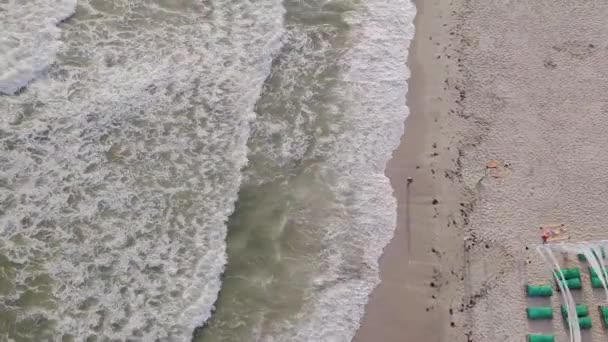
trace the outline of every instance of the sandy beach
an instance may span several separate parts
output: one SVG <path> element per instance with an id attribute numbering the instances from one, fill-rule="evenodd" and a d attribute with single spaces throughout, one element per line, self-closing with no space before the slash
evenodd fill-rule
<path id="1" fill-rule="evenodd" d="M 398 202 L 397 226 L 393 240 L 386 248 L 380 261 L 382 282 L 372 294 L 355 341 L 433 341 L 450 340 L 457 328 L 454 321 L 460 301 L 458 293 L 462 276 L 462 230 L 464 220 L 459 211 L 463 198 L 458 167 L 458 146 L 454 140 L 458 130 L 454 114 L 461 111 L 458 88 L 462 82 L 459 59 L 460 37 L 455 34 L 460 22 L 459 15 L 453 12 L 457 7 L 454 2 L 416 1 L 417 15 L 415 22 L 416 33 L 411 45 L 408 62 L 411 73 L 407 101 L 410 112 L 402 141 L 387 166 L 386 174 L 391 180 Z M 411 185 L 407 183 L 408 176 L 412 178 Z"/>
<path id="2" fill-rule="evenodd" d="M 608 145 L 607 56 L 608 32 L 604 25 L 608 12 L 608 4 L 596 1 L 417 1 L 416 36 L 410 48 L 409 64 L 412 74 L 409 84 L 408 101 L 410 112 L 402 142 L 386 168 L 399 203 L 395 235 L 380 261 L 382 282 L 372 294 L 355 341 L 524 341 L 528 332 L 554 333 L 559 341 L 568 340 L 561 318 L 548 323 L 532 325 L 526 318 L 525 307 L 535 304 L 525 297 L 523 286 L 528 283 L 549 282 L 549 273 L 533 247 L 541 243 L 539 226 L 563 223 L 572 242 L 606 238 L 608 153 L 603 150 Z M 583 341 L 605 341 L 606 335 L 597 315 L 593 314 L 594 328 L 583 333 Z M 588 304 L 602 303 L 601 294 L 586 289 L 578 296 Z M 551 303 L 556 309 L 559 304 L 559 296 L 552 296 Z M 574 260 L 562 260 L 565 265 L 576 265 Z M 407 177 L 414 181 L 407 187 Z"/>

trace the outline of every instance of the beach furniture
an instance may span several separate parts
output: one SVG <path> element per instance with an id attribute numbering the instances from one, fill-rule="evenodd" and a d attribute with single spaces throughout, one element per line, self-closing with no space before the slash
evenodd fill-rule
<path id="1" fill-rule="evenodd" d="M 555 342 L 555 338 L 554 335 L 533 334 L 532 334 L 528 334 L 527 339 L 528 342 Z"/>
<path id="2" fill-rule="evenodd" d="M 551 286 L 547 285 L 527 285 L 526 287 L 527 295 L 530 297 L 551 297 L 553 293 L 553 290 Z"/>
<path id="3" fill-rule="evenodd" d="M 582 287 L 582 283 L 580 278 L 574 278 L 566 280 L 561 280 L 562 285 L 567 287 L 570 289 L 581 289 Z"/>
<path id="4" fill-rule="evenodd" d="M 593 328 L 592 327 L 592 322 L 591 317 L 587 317 L 579 317 L 578 319 L 579 323 L 579 327 L 581 330 L 585 330 Z M 567 329 L 569 329 L 569 325 L 567 321 L 565 323 Z"/>
<path id="5" fill-rule="evenodd" d="M 527 314 L 528 318 L 533 320 L 544 319 L 552 319 L 553 317 L 553 311 L 552 307 L 531 307 L 527 308 Z"/>
<path id="6" fill-rule="evenodd" d="M 592 328 L 592 322 L 591 317 L 580 317 L 579 320 L 579 325 L 580 329 L 588 329 Z"/>
<path id="7" fill-rule="evenodd" d="M 563 275 L 563 279 L 567 279 L 566 280 L 570 279 L 579 278 L 581 277 L 579 268 L 562 268 L 561 271 Z M 560 273 L 556 269 L 555 274 L 555 275 L 557 279 L 562 279 L 562 277 Z"/>
<path id="8" fill-rule="evenodd" d="M 602 282 L 601 281 L 599 277 L 591 277 L 591 284 L 592 288 L 603 288 Z M 608 286 L 608 283 L 607 284 Z"/>
<path id="9" fill-rule="evenodd" d="M 589 267 L 589 272 L 592 278 L 593 277 L 598 277 L 598 275 L 596 271 L 591 267 Z M 608 275 L 608 267 L 603 267 L 602 270 L 602 272 L 606 278 L 606 275 Z"/>
<path id="10" fill-rule="evenodd" d="M 608 306 L 598 306 L 600 313 L 600 315 L 604 324 L 604 328 L 608 328 Z"/>
<path id="11" fill-rule="evenodd" d="M 576 305 L 576 310 L 575 308 L 578 317 L 581 317 L 588 316 L 589 312 L 588 307 L 585 305 Z M 566 318 L 568 315 L 565 304 L 561 306 L 561 311 L 564 318 Z"/>

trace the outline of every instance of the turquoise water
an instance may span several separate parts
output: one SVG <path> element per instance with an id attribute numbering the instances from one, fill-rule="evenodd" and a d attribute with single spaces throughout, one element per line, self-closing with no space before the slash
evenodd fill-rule
<path id="1" fill-rule="evenodd" d="M 403 130 L 408 71 L 405 64 L 415 8 L 407 1 L 248 1 L 244 0 L 68 1 L 33 0 L 25 3 L 0 3 L 0 20 L 13 23 L 5 34 L 11 51 L 1 58 L 11 71 L 0 75 L 0 144 L 0 295 L 0 339 L 30 340 L 256 341 L 348 341 L 355 332 L 369 294 L 378 281 L 377 257 L 392 235 L 396 206 L 383 169 Z"/>

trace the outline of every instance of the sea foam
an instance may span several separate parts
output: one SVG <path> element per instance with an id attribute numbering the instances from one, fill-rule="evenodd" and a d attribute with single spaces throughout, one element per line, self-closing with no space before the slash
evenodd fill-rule
<path id="1" fill-rule="evenodd" d="M 247 162 L 247 145 L 254 105 L 270 68 L 272 54 L 281 44 L 283 10 L 280 0 L 248 1 L 110 1 L 81 0 L 77 12 L 62 29 L 62 45 L 45 77 L 29 84 L 27 91 L 0 100 L 0 147 L 0 228 L 1 261 L 8 269 L 0 275 L 0 282 L 8 289 L 0 299 L 14 329 L 0 331 L 0 340 L 25 339 L 34 341 L 99 339 L 104 340 L 189 341 L 194 329 L 209 318 L 219 290 L 226 257 L 226 220 L 233 210 L 241 179 L 241 169 Z M 10 22 L 25 33 L 26 11 L 14 3 Z M 22 82 L 4 84 L 6 90 L 15 91 Z M 57 3 L 48 1 L 39 6 L 51 8 Z"/>
<path id="2" fill-rule="evenodd" d="M 76 8 L 77 0 L 40 0 L 28 1 L 10 0 L 0 3 L 0 21 L 2 29 L 0 33 L 0 94 L 13 94 L 25 86 L 52 63 L 61 44 L 59 40 L 60 30 L 56 25 L 73 14 Z"/>

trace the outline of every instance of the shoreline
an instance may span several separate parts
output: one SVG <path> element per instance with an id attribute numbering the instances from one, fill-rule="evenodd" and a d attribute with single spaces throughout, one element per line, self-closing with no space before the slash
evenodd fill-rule
<path id="1" fill-rule="evenodd" d="M 452 33 L 459 23 L 454 11 L 458 7 L 457 1 L 433 3 L 416 0 L 415 34 L 409 49 L 408 64 L 411 74 L 408 84 L 407 103 L 410 111 L 401 140 L 386 168 L 386 175 L 390 179 L 397 202 L 397 220 L 394 236 L 385 248 L 379 261 L 381 282 L 370 295 L 361 324 L 353 340 L 357 342 L 376 341 L 403 341 L 405 336 L 410 340 L 438 341 L 465 336 L 464 327 L 457 327 L 455 318 L 462 288 L 463 266 L 461 229 L 464 219 L 459 215 L 464 191 L 459 189 L 458 150 L 453 142 L 459 128 L 449 114 L 461 111 L 458 88 L 449 84 L 448 80 L 458 80 L 460 72 L 458 35 Z M 407 187 L 407 177 L 412 177 L 413 182 Z"/>

